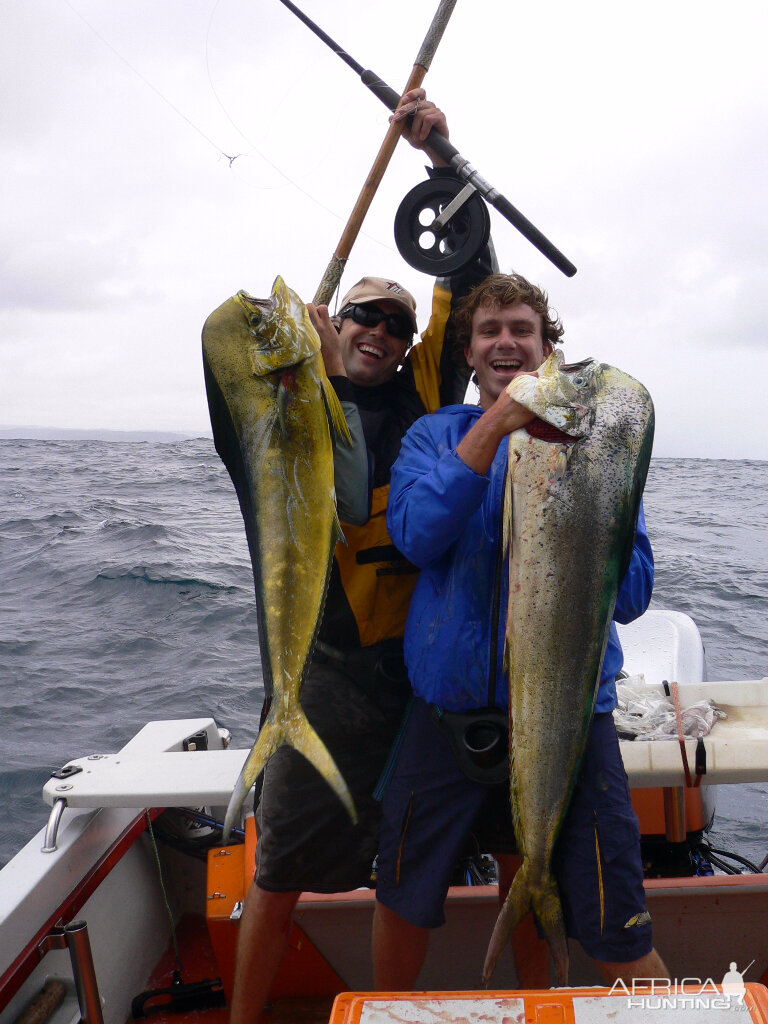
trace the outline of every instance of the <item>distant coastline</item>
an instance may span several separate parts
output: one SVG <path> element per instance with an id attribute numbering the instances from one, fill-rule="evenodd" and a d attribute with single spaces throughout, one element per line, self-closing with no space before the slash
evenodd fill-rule
<path id="1" fill-rule="evenodd" d="M 77 441 L 168 443 L 199 439 L 212 440 L 212 432 L 210 427 L 204 430 L 171 431 L 153 430 L 122 430 L 42 427 L 36 426 L 0 426 L 0 440 Z M 732 456 L 680 455 L 654 449 L 653 461 L 672 459 L 692 461 L 751 462 L 763 462 L 768 460 L 752 456 L 740 457 Z"/>
<path id="2" fill-rule="evenodd" d="M 35 440 L 89 440 L 123 442 L 171 442 L 212 437 L 210 430 L 204 431 L 119 430 L 66 428 L 23 426 L 0 426 L 0 439 Z"/>

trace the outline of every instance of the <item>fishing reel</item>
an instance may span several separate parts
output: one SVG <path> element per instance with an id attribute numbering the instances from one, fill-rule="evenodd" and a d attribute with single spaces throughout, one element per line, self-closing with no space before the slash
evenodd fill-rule
<path id="1" fill-rule="evenodd" d="M 490 232 L 490 216 L 485 202 L 476 189 L 453 178 L 435 178 L 420 183 L 405 195 L 396 213 L 394 227 L 395 240 L 401 256 L 413 268 L 434 277 L 451 275 L 473 261 L 487 244 Z"/>

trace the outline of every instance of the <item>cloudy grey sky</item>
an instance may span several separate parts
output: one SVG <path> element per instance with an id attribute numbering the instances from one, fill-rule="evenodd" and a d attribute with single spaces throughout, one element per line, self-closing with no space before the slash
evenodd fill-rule
<path id="1" fill-rule="evenodd" d="M 278 272 L 306 299 L 311 299 L 386 130 L 388 114 L 356 77 L 276 0 L 0 0 L 2 199 L 0 277 L 0 425 L 209 432 L 198 339 L 206 315 L 239 288 L 265 296 Z M 768 378 L 767 134 L 768 98 L 764 51 L 768 18 L 765 0 L 732 0 L 728 7 L 689 0 L 649 0 L 637 6 L 599 0 L 539 0 L 535 3 L 460 0 L 425 83 L 429 94 L 447 113 L 454 145 L 579 267 L 576 277 L 567 280 L 494 211 L 491 224 L 502 269 L 517 269 L 547 289 L 566 326 L 564 351 L 572 359 L 592 355 L 629 371 L 649 387 L 657 408 L 657 455 L 768 459 L 765 385 Z M 374 69 L 397 90 L 403 88 L 438 0 L 303 0 L 303 8 L 363 65 Z M 425 176 L 421 155 L 403 143 L 395 155 L 343 278 L 346 288 L 366 272 L 398 277 L 414 291 L 425 323 L 432 281 L 403 264 L 393 243 L 393 217 L 403 195 Z"/>

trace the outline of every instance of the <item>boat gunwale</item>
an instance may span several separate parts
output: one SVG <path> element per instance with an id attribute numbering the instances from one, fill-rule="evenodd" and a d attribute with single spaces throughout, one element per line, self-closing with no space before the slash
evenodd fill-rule
<path id="1" fill-rule="evenodd" d="M 163 810 L 154 808 L 142 811 L 128 824 L 78 881 L 39 928 L 0 977 L 0 1005 L 4 1006 L 13 998 L 43 958 L 39 946 L 55 927 L 70 923 L 127 852 L 147 829 L 147 813 L 153 821 Z"/>

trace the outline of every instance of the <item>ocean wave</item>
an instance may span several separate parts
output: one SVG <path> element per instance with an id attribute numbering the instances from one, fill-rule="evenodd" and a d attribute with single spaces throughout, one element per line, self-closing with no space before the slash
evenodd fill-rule
<path id="1" fill-rule="evenodd" d="M 103 569 L 96 574 L 92 583 L 137 583 L 152 586 L 158 585 L 190 590 L 198 589 L 228 593 L 235 593 L 239 591 L 238 587 L 232 584 L 213 580 L 176 574 L 171 568 L 164 566 L 137 565 L 130 568 L 119 566 Z"/>
<path id="2" fill-rule="evenodd" d="M 0 864 L 19 848 L 48 817 L 39 792 L 52 767 L 92 752 L 116 752 L 147 720 L 208 715 L 234 731 L 236 745 L 250 746 L 255 735 L 262 690 L 252 569 L 234 488 L 209 439 L 163 444 L 96 442 L 5 441 L 0 449 L 0 706 L 5 728 L 1 780 L 4 815 L 0 816 Z M 687 612 L 697 622 L 706 647 L 710 679 L 755 678 L 766 675 L 766 629 L 768 593 L 768 502 L 768 463 L 653 459 L 645 494 L 645 512 L 657 567 L 653 606 Z M 722 797 L 726 823 L 744 822 L 744 843 L 764 815 L 765 789 L 754 789 L 745 795 L 750 813 Z"/>
<path id="3" fill-rule="evenodd" d="M 0 524 L 2 535 L 10 538 L 29 537 L 48 537 L 56 533 L 79 528 L 87 524 L 87 519 L 80 513 L 73 511 L 42 513 L 38 516 L 27 515 L 16 518 L 4 518 Z M 6 514 L 10 511 L 6 508 Z"/>

